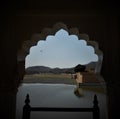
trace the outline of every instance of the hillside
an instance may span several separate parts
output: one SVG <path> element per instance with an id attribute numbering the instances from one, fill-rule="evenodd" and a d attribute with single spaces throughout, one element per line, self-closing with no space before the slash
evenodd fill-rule
<path id="1" fill-rule="evenodd" d="M 45 66 L 32 66 L 27 68 L 26 69 L 26 74 L 33 74 L 46 73 L 52 73 L 56 74 L 67 73 L 74 73 L 74 67 L 68 68 L 52 68 Z M 92 70 L 90 69 L 94 70 L 96 65 L 96 62 L 92 62 L 86 65 L 86 70 Z"/>
<path id="2" fill-rule="evenodd" d="M 74 68 L 52 68 L 44 66 L 34 66 L 26 68 L 26 74 L 33 74 L 46 73 L 52 73 L 56 74 L 67 73 L 74 73 Z"/>

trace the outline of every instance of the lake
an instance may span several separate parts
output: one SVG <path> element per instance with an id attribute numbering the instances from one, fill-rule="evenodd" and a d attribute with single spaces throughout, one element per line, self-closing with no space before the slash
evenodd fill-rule
<path id="1" fill-rule="evenodd" d="M 98 98 L 100 110 L 100 115 L 101 119 L 107 119 L 107 104 L 106 95 L 105 93 L 97 92 L 93 90 L 89 90 L 83 89 L 83 96 L 81 97 L 76 96 L 74 93 L 74 91 L 76 87 L 76 85 L 62 84 L 51 84 L 33 83 L 25 83 L 21 84 L 18 90 L 17 96 L 16 109 L 16 119 L 22 119 L 22 109 L 24 105 L 24 101 L 26 97 L 26 93 L 30 95 L 30 105 L 36 107 L 75 107 L 91 107 L 93 106 L 93 102 L 94 94 L 96 94 Z M 72 119 L 92 119 L 92 113 L 88 112 L 89 113 L 85 112 L 32 112 L 31 115 L 31 119 L 47 119 L 51 118 L 56 119 L 62 118 L 63 119 L 67 118 Z"/>

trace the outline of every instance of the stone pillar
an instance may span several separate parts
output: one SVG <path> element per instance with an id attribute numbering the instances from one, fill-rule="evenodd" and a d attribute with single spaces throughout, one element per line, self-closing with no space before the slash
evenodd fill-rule
<path id="1" fill-rule="evenodd" d="M 0 85 L 0 117 L 2 117 L 2 119 L 15 119 L 16 115 L 16 96 L 19 84 L 18 71 L 16 60 L 9 60 L 7 61 L 8 58 L 4 58 L 4 60 L 3 60 L 1 70 L 2 68 L 1 72 Z"/>
<path id="2" fill-rule="evenodd" d="M 23 61 L 18 61 L 18 75 L 19 81 L 23 80 L 25 73 L 25 60 L 21 60 Z"/>

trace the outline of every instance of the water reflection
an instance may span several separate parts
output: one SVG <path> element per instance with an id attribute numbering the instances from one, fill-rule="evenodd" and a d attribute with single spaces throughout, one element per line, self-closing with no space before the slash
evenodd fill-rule
<path id="1" fill-rule="evenodd" d="M 94 94 L 97 94 L 100 108 L 101 119 L 106 119 L 106 95 L 103 93 L 99 93 L 92 91 L 87 90 L 83 90 L 83 92 L 84 96 L 80 97 L 76 96 L 74 93 L 74 91 L 76 87 L 76 85 L 58 84 L 45 84 L 36 83 L 32 84 L 22 84 L 19 88 L 17 96 L 16 116 L 17 119 L 22 119 L 22 110 L 24 103 L 25 98 L 27 93 L 29 93 L 31 102 L 30 101 L 30 105 L 36 107 L 34 106 L 49 107 L 92 107 L 93 105 L 93 100 Z M 80 113 L 76 112 L 72 113 L 58 112 L 32 112 L 31 115 L 31 119 L 45 119 L 52 118 L 57 119 L 55 118 L 60 118 L 64 119 L 64 118 L 77 119 L 92 119 L 92 114 L 90 113 Z"/>

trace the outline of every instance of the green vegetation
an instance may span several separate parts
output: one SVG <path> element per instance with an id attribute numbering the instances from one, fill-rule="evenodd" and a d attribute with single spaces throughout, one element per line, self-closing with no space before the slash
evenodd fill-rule
<path id="1" fill-rule="evenodd" d="M 40 74 L 26 75 L 25 76 L 23 80 L 24 83 L 60 83 L 71 84 L 75 84 L 76 83 L 75 79 L 71 78 L 71 74 L 54 74 L 46 73 L 42 73 Z"/>
<path id="2" fill-rule="evenodd" d="M 25 77 L 25 79 L 29 78 L 33 78 L 34 76 L 34 78 L 43 79 L 57 79 L 55 78 L 62 79 L 64 78 L 71 79 L 71 74 L 59 74 L 45 73 L 40 73 L 42 74 L 37 74 L 29 75 L 25 75 L 24 79 Z"/>

